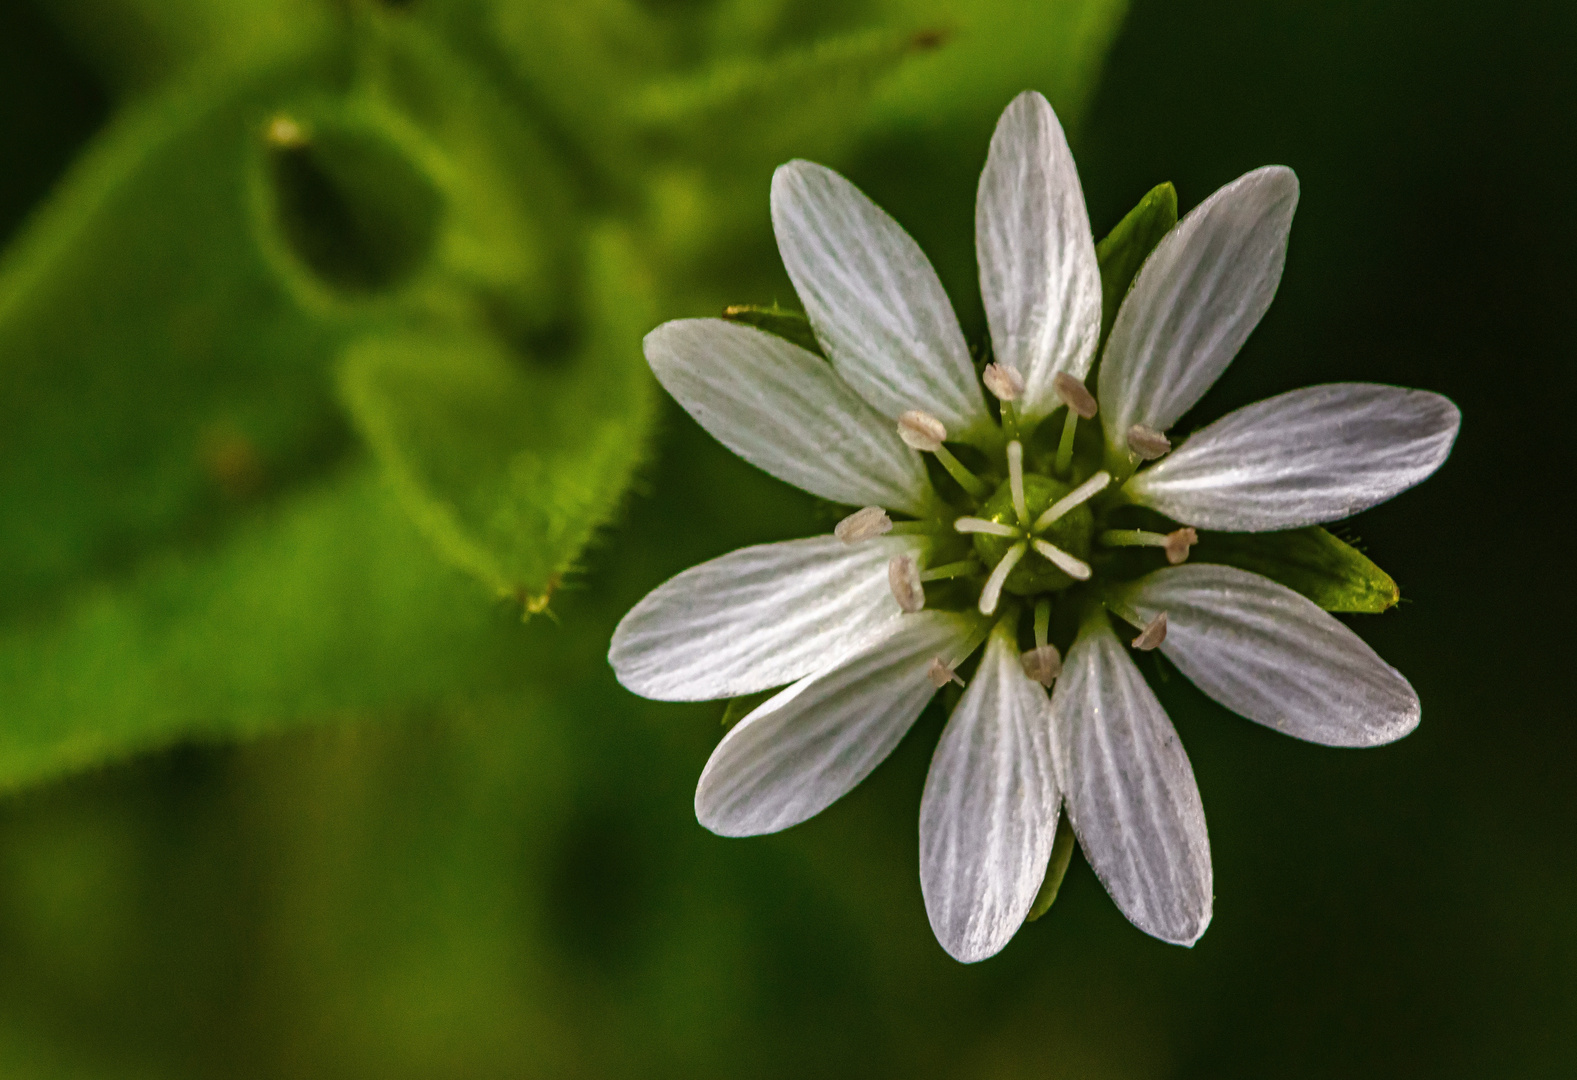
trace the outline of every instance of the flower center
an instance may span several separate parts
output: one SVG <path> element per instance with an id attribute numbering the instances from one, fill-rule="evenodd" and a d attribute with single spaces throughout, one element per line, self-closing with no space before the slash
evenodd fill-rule
<path id="1" fill-rule="evenodd" d="M 1076 579 L 1054 564 L 1035 548 L 1030 548 L 1008 574 L 1002 588 L 1014 595 L 1026 596 L 1063 590 L 1076 583 Z M 1047 526 L 1035 531 L 1034 536 L 1081 560 L 1088 561 L 1094 530 L 1094 519 L 1087 503 L 1082 502 L 1063 513 Z M 1047 510 L 1074 490 L 1070 485 L 1053 478 L 1027 472 L 1022 478 L 1023 492 L 1029 522 L 1036 522 Z M 981 508 L 979 517 L 1024 532 L 1015 501 L 1011 481 L 1004 481 Z M 1015 544 L 1023 542 L 1018 536 L 976 531 L 973 537 L 974 548 L 987 567 L 997 566 Z"/>

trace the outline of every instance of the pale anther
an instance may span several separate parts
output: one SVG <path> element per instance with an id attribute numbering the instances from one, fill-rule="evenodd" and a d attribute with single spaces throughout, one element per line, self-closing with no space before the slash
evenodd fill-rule
<path id="1" fill-rule="evenodd" d="M 1166 535 L 1164 549 L 1167 560 L 1172 565 L 1179 565 L 1187 560 L 1192 546 L 1198 543 L 1198 533 L 1193 527 L 1183 527 Z"/>
<path id="2" fill-rule="evenodd" d="M 1155 649 L 1163 643 L 1167 634 L 1167 617 L 1164 611 L 1155 616 L 1132 641 L 1133 648 L 1146 651 Z"/>
<path id="3" fill-rule="evenodd" d="M 940 689 L 950 682 L 956 682 L 960 687 L 965 685 L 963 679 L 957 675 L 952 665 L 945 662 L 939 657 L 932 659 L 927 671 L 927 676 L 934 687 Z"/>
<path id="4" fill-rule="evenodd" d="M 1085 420 L 1097 415 L 1098 405 L 1096 400 L 1086 387 L 1082 381 L 1064 372 L 1056 375 L 1053 381 L 1054 388 L 1058 395 L 1068 406 L 1070 410 Z"/>
<path id="5" fill-rule="evenodd" d="M 1005 537 L 1016 537 L 1021 535 L 1020 529 L 988 519 L 966 516 L 957 518 L 954 522 L 954 528 L 957 532 L 966 534 L 981 533 Z"/>
<path id="6" fill-rule="evenodd" d="M 1017 519 L 1020 524 L 1027 524 L 1029 519 L 1024 486 L 1023 455 L 1023 444 L 1016 439 L 1008 444 L 1006 453 L 1008 462 L 1011 496 Z"/>
<path id="7" fill-rule="evenodd" d="M 893 527 L 893 522 L 882 508 L 874 506 L 867 506 L 851 514 L 839 521 L 834 530 L 835 537 L 848 545 L 889 533 Z"/>
<path id="8" fill-rule="evenodd" d="M 1053 645 L 1043 645 L 1021 653 L 1021 662 L 1025 675 L 1031 679 L 1049 688 L 1062 671 L 1061 655 Z"/>
<path id="9" fill-rule="evenodd" d="M 989 616 L 995 613 L 1004 586 L 1008 576 L 1026 552 L 1026 545 L 1021 542 L 1010 547 L 989 576 L 982 590 L 979 602 L 979 609 L 982 614 Z"/>
<path id="10" fill-rule="evenodd" d="M 1085 562 L 1044 540 L 1034 539 L 1033 544 L 1037 552 L 1070 577 L 1081 581 L 1090 579 L 1093 569 Z"/>
<path id="11" fill-rule="evenodd" d="M 999 400 L 1009 402 L 1017 400 L 1022 393 L 1025 385 L 1023 377 L 1015 368 L 993 362 L 985 367 L 982 377 L 985 385 Z"/>
<path id="12" fill-rule="evenodd" d="M 1141 424 L 1135 424 L 1127 432 L 1128 447 L 1143 460 L 1154 460 L 1168 453 L 1171 448 L 1171 443 L 1165 435 Z"/>
<path id="13" fill-rule="evenodd" d="M 890 589 L 900 608 L 908 614 L 922 611 L 926 603 L 917 559 L 912 554 L 901 554 L 892 557 L 887 565 Z"/>
<path id="14" fill-rule="evenodd" d="M 1111 483 L 1111 475 L 1103 470 L 1093 475 L 1073 490 L 1051 505 L 1032 526 L 1032 531 L 1040 531 L 1048 527 L 1070 511 L 1092 498 L 1106 488 Z"/>
<path id="15" fill-rule="evenodd" d="M 900 415 L 897 422 L 897 430 L 904 442 L 911 447 L 922 452 L 935 452 L 941 447 L 947 436 L 946 428 L 940 420 L 920 410 L 909 410 Z"/>

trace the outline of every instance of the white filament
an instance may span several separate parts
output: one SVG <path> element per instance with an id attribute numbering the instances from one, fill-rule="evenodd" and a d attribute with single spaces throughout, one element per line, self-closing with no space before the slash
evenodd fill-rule
<path id="1" fill-rule="evenodd" d="M 1051 505 L 1033 525 L 1032 531 L 1038 532 L 1048 527 L 1067 513 L 1096 495 L 1112 482 L 1110 474 L 1103 470 L 1095 474 L 1068 494 Z"/>
<path id="2" fill-rule="evenodd" d="M 979 609 L 982 614 L 989 616 L 995 613 L 1004 586 L 1008 576 L 1027 551 L 1026 545 L 1020 542 L 1009 548 L 987 579 L 979 600 Z"/>

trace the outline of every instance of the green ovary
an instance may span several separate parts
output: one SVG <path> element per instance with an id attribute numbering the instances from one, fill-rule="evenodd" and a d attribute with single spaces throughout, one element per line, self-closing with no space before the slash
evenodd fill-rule
<path id="1" fill-rule="evenodd" d="M 1006 579 L 1005 591 L 1022 596 L 1062 590 L 1077 582 L 1031 548 Z M 1082 560 L 1088 561 L 1094 528 L 1093 516 L 1086 502 L 1069 511 L 1036 536 Z M 1024 478 L 1025 497 L 1031 524 L 1053 503 L 1071 491 L 1071 485 L 1042 475 L 1026 474 Z M 1010 484 L 1005 481 L 983 506 L 978 516 L 1014 527 L 1022 527 L 1013 506 Z M 1019 539 L 980 533 L 974 536 L 973 543 L 977 553 L 988 568 L 995 566 Z"/>

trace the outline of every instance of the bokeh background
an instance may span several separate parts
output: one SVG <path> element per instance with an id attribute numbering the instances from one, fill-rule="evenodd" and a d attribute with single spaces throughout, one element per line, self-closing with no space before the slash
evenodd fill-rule
<path id="1" fill-rule="evenodd" d="M 1191 755 L 1210 823 L 1217 893 L 1214 925 L 1191 951 L 1159 944 L 1126 924 L 1077 855 L 1055 907 L 993 960 L 965 968 L 947 958 L 930 934 L 917 882 L 916 807 L 941 717 L 930 712 L 870 781 L 815 820 L 772 838 L 722 841 L 694 823 L 692 785 L 719 733 L 720 706 L 652 705 L 618 688 L 603 657 L 618 615 L 667 574 L 736 546 L 825 529 L 825 510 L 726 455 L 668 403 L 658 403 L 629 495 L 620 483 L 584 516 L 605 520 L 543 615 L 531 618 L 391 505 L 407 476 L 383 454 L 379 485 L 354 479 L 377 425 L 334 418 L 335 390 L 245 386 L 184 444 L 210 487 L 187 497 L 110 476 L 94 449 L 144 437 L 115 408 L 159 413 L 174 367 L 108 346 L 138 304 L 164 327 L 197 250 L 177 219 L 205 213 L 199 159 L 145 181 L 181 211 L 122 227 L 54 289 L 60 325 L 104 324 L 92 377 L 48 351 L 61 336 L 1 297 L 0 359 L 0 539 L 9 545 L 0 658 L 0 1069 L 6 1077 L 948 1076 L 953 1077 L 1569 1076 L 1577 1067 L 1576 726 L 1569 688 L 1577 207 L 1577 8 L 1557 2 L 1137 0 L 1131 4 L 976 5 L 959 19 L 915 6 L 652 1 L 629 9 L 664 28 L 665 72 L 704 68 L 712 51 L 770 57 L 869 26 L 896 27 L 922 67 L 854 78 L 873 118 L 830 138 L 848 109 L 835 97 L 786 115 L 768 98 L 695 128 L 620 149 L 668 163 L 637 193 L 607 182 L 596 120 L 614 76 L 529 61 L 512 108 L 543 117 L 544 143 L 600 214 L 637 223 L 656 297 L 638 320 L 714 312 L 722 302 L 793 302 L 771 247 L 765 192 L 773 154 L 810 153 L 835 162 L 910 229 L 935 261 L 972 334 L 981 330 L 971 239 L 974 188 L 995 114 L 1018 88 L 1044 89 L 1067 118 L 1097 236 L 1158 181 L 1174 181 L 1185 209 L 1249 167 L 1283 162 L 1303 181 L 1287 271 L 1273 309 L 1195 420 L 1310 382 L 1371 379 L 1446 392 L 1466 418 L 1454 456 L 1430 483 L 1352 521 L 1349 532 L 1403 587 L 1400 608 L 1352 622 L 1421 692 L 1423 726 L 1396 746 L 1358 753 L 1303 745 L 1222 712 L 1177 677 L 1157 685 Z M 188 19 L 173 33 L 148 4 L 8 0 L 0 9 L 0 237 L 12 246 L 0 284 L 26 293 L 39 214 L 55 214 L 51 244 L 70 246 L 91 199 L 61 199 L 167 83 L 285 87 L 310 76 L 258 61 L 238 31 L 225 61 L 181 66 L 227 27 Z M 311 320 L 233 327 L 234 305 L 280 303 L 246 283 L 211 304 L 207 341 L 239 337 L 266 363 L 327 366 L 351 336 L 303 300 Z M 298 561 L 318 550 L 313 499 L 354 520 L 346 566 L 410 584 L 398 617 L 349 588 L 313 594 L 266 545 L 279 528 Z M 452 3 L 412 3 L 344 16 L 439 26 L 463 68 L 493 77 L 500 64 Z M 52 522 L 107 486 L 132 492 L 80 555 L 38 556 Z M 522 12 L 515 48 L 550 51 L 620 6 L 497 5 Z M 351 646 L 329 634 L 269 661 L 295 625 L 268 617 L 272 581 L 281 607 L 343 614 Z M 524 352 L 553 353 L 558 330 L 521 300 Z M 163 233 L 186 254 L 116 267 L 116 251 L 155 250 Z M 184 630 L 185 588 L 216 590 L 215 608 Z M 254 257 L 219 236 L 205 280 Z M 243 405 L 272 393 L 288 404 L 274 429 Z M 147 500 L 168 496 L 181 520 L 137 524 Z M 644 384 L 598 376 L 599 394 L 640 398 Z M 714 142 L 762 142 L 726 162 Z"/>

